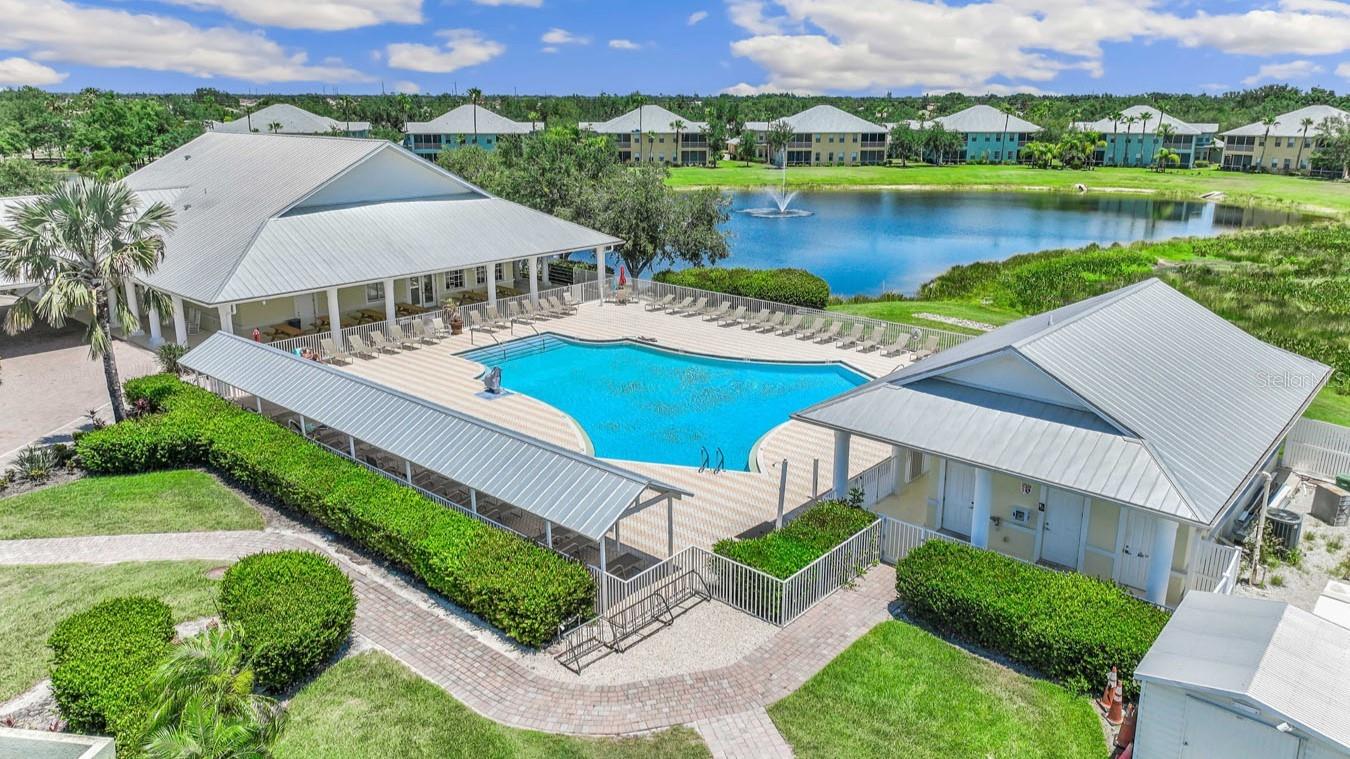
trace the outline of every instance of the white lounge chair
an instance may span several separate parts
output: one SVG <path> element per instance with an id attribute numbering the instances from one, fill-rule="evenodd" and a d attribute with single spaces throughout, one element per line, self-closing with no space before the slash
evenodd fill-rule
<path id="1" fill-rule="evenodd" d="M 833 321 L 830 326 L 814 338 L 815 342 L 824 344 L 833 342 L 843 327 L 843 322 Z"/>
<path id="2" fill-rule="evenodd" d="M 840 340 L 837 346 L 842 349 L 850 347 L 857 344 L 862 338 L 866 326 L 862 324 L 855 324 L 851 330 Z"/>
<path id="3" fill-rule="evenodd" d="M 337 348 L 331 338 L 321 338 L 320 343 L 324 360 L 329 363 L 335 363 L 338 361 L 351 362 L 352 358 L 351 354 L 344 350 Z"/>
<path id="4" fill-rule="evenodd" d="M 775 312 L 759 327 L 759 331 L 767 333 L 774 332 L 783 324 L 786 317 L 785 312 Z"/>
<path id="5" fill-rule="evenodd" d="M 778 335 L 786 336 L 792 334 L 802 327 L 805 316 L 801 314 L 795 314 L 778 330 Z"/>
<path id="6" fill-rule="evenodd" d="M 432 329 L 426 320 L 416 319 L 409 323 L 409 330 L 412 337 L 424 344 L 433 344 L 438 341 Z"/>
<path id="7" fill-rule="evenodd" d="M 914 337 L 912 333 L 906 333 L 897 340 L 885 347 L 881 351 L 881 355 L 885 357 L 894 357 L 906 352 Z"/>
<path id="8" fill-rule="evenodd" d="M 915 361 L 925 358 L 936 353 L 938 349 L 939 337 L 936 335 L 931 335 L 923 344 L 919 349 L 913 352 L 911 359 Z"/>
<path id="9" fill-rule="evenodd" d="M 860 342 L 857 348 L 858 352 L 866 352 L 887 347 L 893 343 L 898 339 L 898 335 L 888 338 L 886 336 L 886 330 L 882 328 L 876 328 L 870 337 Z"/>
<path id="10" fill-rule="evenodd" d="M 644 310 L 651 311 L 662 311 L 669 307 L 673 302 L 675 298 L 675 294 L 668 294 L 662 298 L 656 299 L 649 299 L 647 304 Z"/>
<path id="11" fill-rule="evenodd" d="M 351 347 L 351 353 L 357 356 L 361 356 L 374 359 L 378 357 L 378 352 L 366 344 L 362 338 L 358 335 L 353 334 L 347 338 L 348 342 Z"/>
<path id="12" fill-rule="evenodd" d="M 389 326 L 389 335 L 392 341 L 402 348 L 407 349 L 416 349 L 419 347 L 416 341 L 414 340 L 405 333 L 400 325 L 395 323 Z"/>
<path id="13" fill-rule="evenodd" d="M 468 315 L 469 326 L 471 330 L 476 330 L 486 332 L 496 332 L 499 328 L 496 324 L 487 322 L 481 313 L 477 311 L 469 311 Z"/>
<path id="14" fill-rule="evenodd" d="M 435 337 L 438 339 L 446 337 L 450 335 L 450 331 L 445 324 L 441 317 L 433 317 L 430 323 L 430 328 Z"/>
<path id="15" fill-rule="evenodd" d="M 816 319 L 813 321 L 809 319 L 797 333 L 797 338 L 801 340 L 812 340 L 820 334 L 829 326 L 830 322 L 828 319 Z"/>
<path id="16" fill-rule="evenodd" d="M 693 304 L 670 312 L 674 314 L 679 314 L 687 316 L 695 316 L 703 313 L 707 305 L 709 299 L 706 297 L 699 297 Z"/>
<path id="17" fill-rule="evenodd" d="M 742 328 L 746 330 L 756 330 L 766 322 L 771 313 L 768 309 L 762 309 L 752 314 L 743 321 Z"/>
<path id="18" fill-rule="evenodd" d="M 703 317 L 705 321 L 715 322 L 719 321 L 727 314 L 731 307 L 730 302 L 723 302 L 718 306 L 706 312 L 705 316 Z"/>
<path id="19" fill-rule="evenodd" d="M 747 311 L 747 306 L 741 306 L 721 320 L 720 324 L 723 326 L 733 326 L 743 319 Z"/>
<path id="20" fill-rule="evenodd" d="M 687 296 L 677 304 L 672 304 L 666 307 L 666 312 L 672 314 L 676 314 L 680 313 L 689 307 L 695 300 L 693 296 Z"/>
<path id="21" fill-rule="evenodd" d="M 398 353 L 399 349 L 397 345 L 387 339 L 382 332 L 375 330 L 369 334 L 371 346 L 378 351 L 389 353 Z"/>

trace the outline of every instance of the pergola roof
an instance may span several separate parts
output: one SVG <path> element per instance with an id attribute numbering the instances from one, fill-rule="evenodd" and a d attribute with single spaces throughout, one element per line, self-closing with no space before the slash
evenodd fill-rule
<path id="1" fill-rule="evenodd" d="M 676 497 L 690 494 L 685 490 L 396 390 L 332 367 L 228 333 L 217 332 L 183 357 L 180 363 L 190 370 L 215 379 L 320 423 L 591 539 L 599 540 L 619 519 L 639 505 L 640 496 L 647 490 Z"/>

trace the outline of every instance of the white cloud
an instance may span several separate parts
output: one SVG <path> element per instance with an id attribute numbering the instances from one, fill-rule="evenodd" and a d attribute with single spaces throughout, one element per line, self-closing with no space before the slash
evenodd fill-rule
<path id="1" fill-rule="evenodd" d="M 559 52 L 559 48 L 552 46 L 546 46 L 541 48 L 540 52 L 547 54 L 554 54 Z"/>
<path id="2" fill-rule="evenodd" d="M 819 94 L 818 91 L 802 90 L 791 92 L 786 91 L 772 84 L 752 85 L 746 82 L 741 82 L 721 90 L 721 94 L 744 96 L 763 94 L 785 94 L 808 95 Z"/>
<path id="3" fill-rule="evenodd" d="M 421 87 L 415 82 L 405 80 L 403 81 L 394 82 L 394 88 L 396 92 L 407 94 L 416 94 L 421 91 Z"/>
<path id="4" fill-rule="evenodd" d="M 872 0 L 862 5 L 850 0 L 726 0 L 729 19 L 749 34 L 731 45 L 732 54 L 751 60 L 766 69 L 765 82 L 744 86 L 769 91 L 876 90 L 901 87 L 974 92 L 1021 91 L 1039 87 L 1069 71 L 1083 71 L 1094 77 L 1104 74 L 1104 44 L 1137 41 L 1171 40 L 1184 46 L 1214 48 L 1221 52 L 1252 55 L 1327 55 L 1350 50 L 1350 2 L 1339 0 L 1279 0 L 1261 9 L 1228 13 L 1179 15 L 1176 4 L 1155 0 L 981 0 L 959 4 L 930 0 Z"/>
<path id="5" fill-rule="evenodd" d="M 708 17 L 708 11 L 700 10 L 692 13 L 688 16 L 687 25 L 692 26 L 696 25 Z"/>
<path id="6" fill-rule="evenodd" d="M 608 45 L 611 49 L 630 51 L 635 51 L 641 49 L 640 44 L 630 40 L 621 38 L 619 39 L 613 39 L 609 40 Z"/>
<path id="7" fill-rule="evenodd" d="M 1326 70 L 1320 65 L 1308 60 L 1297 60 L 1289 62 L 1261 65 L 1256 73 L 1243 79 L 1242 84 L 1249 86 L 1268 80 L 1278 82 L 1307 77 Z"/>
<path id="8" fill-rule="evenodd" d="M 448 29 L 437 32 L 437 36 L 444 38 L 446 42 L 440 46 L 415 43 L 394 43 L 387 45 L 385 50 L 389 67 L 431 73 L 447 73 L 490 61 L 505 52 L 505 45 L 484 37 L 478 31 L 467 29 Z"/>
<path id="9" fill-rule="evenodd" d="M 589 44 L 591 40 L 589 37 L 577 35 L 567 30 L 557 27 L 553 27 L 543 34 L 540 39 L 544 44 L 552 46 L 569 45 L 585 45 Z"/>
<path id="10" fill-rule="evenodd" d="M 255 82 L 340 82 L 369 81 L 369 77 L 340 63 L 310 64 L 306 52 L 287 49 L 260 32 L 246 32 L 227 27 L 199 27 L 172 17 L 74 5 L 64 0 L 0 0 L 0 49 L 25 51 L 33 60 L 45 62 L 56 61 L 101 67 L 124 67 L 177 72 L 199 77 L 228 77 Z"/>
<path id="11" fill-rule="evenodd" d="M 1348 61 L 1339 65 L 1335 70 L 1336 75 L 1343 78 L 1350 79 L 1350 61 Z"/>
<path id="12" fill-rule="evenodd" d="M 0 58 L 0 86 L 45 86 L 58 84 L 68 77 L 67 73 L 57 71 L 49 67 L 21 57 Z"/>
<path id="13" fill-rule="evenodd" d="M 288 28 L 324 30 L 343 30 L 376 25 L 389 22 L 402 23 L 421 23 L 421 0 L 304 0 L 164 0 L 171 3 L 201 10 L 216 10 L 255 24 Z"/>
<path id="14" fill-rule="evenodd" d="M 479 5 L 496 7 L 505 6 L 511 6 L 537 8 L 542 6 L 542 0 L 473 0 L 474 3 Z"/>

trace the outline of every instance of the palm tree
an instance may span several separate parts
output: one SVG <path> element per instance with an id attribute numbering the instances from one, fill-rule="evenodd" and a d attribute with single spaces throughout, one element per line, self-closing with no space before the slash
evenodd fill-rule
<path id="1" fill-rule="evenodd" d="M 1266 152 L 1266 148 L 1269 141 L 1269 134 L 1272 127 L 1278 125 L 1278 117 L 1274 116 L 1266 116 L 1261 120 L 1261 124 L 1265 127 L 1263 138 L 1261 155 L 1259 162 L 1258 169 L 1264 171 L 1265 166 L 1264 159 Z"/>
<path id="2" fill-rule="evenodd" d="M 476 124 L 477 106 L 483 94 L 480 88 L 472 87 L 466 91 L 471 107 L 471 112 L 473 121 L 472 125 L 474 137 L 474 144 L 478 144 L 478 136 Z"/>
<path id="3" fill-rule="evenodd" d="M 1307 141 L 1306 136 L 1309 129 L 1315 123 L 1313 119 L 1309 117 L 1305 117 L 1299 122 L 1302 129 L 1302 134 L 1295 162 L 1295 171 L 1301 171 L 1301 154 Z"/>
<path id="4" fill-rule="evenodd" d="M 274 133 L 279 133 L 285 126 L 279 121 L 273 121 L 268 124 L 268 128 L 269 132 Z"/>
<path id="5" fill-rule="evenodd" d="M 681 132 L 686 126 L 682 119 L 676 119 L 671 122 L 671 126 L 674 132 L 675 137 L 674 158 L 674 163 L 680 163 L 680 136 Z"/>
<path id="6" fill-rule="evenodd" d="M 357 104 L 355 99 L 350 96 L 345 95 L 338 98 L 337 104 L 344 117 L 346 125 L 346 131 L 350 133 L 350 124 L 353 112 Z"/>
<path id="7" fill-rule="evenodd" d="M 1122 165 L 1129 165 L 1129 141 L 1133 125 L 1138 122 L 1138 117 L 1131 115 L 1125 115 L 1122 120 L 1126 127 L 1126 134 L 1124 144 L 1124 149 L 1122 159 Z"/>
<path id="8" fill-rule="evenodd" d="M 1168 164 L 1176 165 L 1180 163 L 1180 154 L 1171 148 L 1161 147 L 1155 155 L 1155 162 L 1157 169 L 1160 173 L 1165 173 Z"/>
<path id="9" fill-rule="evenodd" d="M 786 120 L 781 119 L 770 124 L 766 139 L 769 155 L 770 165 L 774 162 L 775 157 L 783 153 L 783 166 L 786 167 L 786 150 L 795 135 L 793 128 Z"/>
<path id="10" fill-rule="evenodd" d="M 1119 141 L 1119 125 L 1124 117 L 1124 114 L 1119 110 L 1114 110 L 1107 116 L 1113 123 L 1112 137 L 1113 141 Z M 1113 163 L 1116 163 L 1113 149 L 1112 154 Z"/>
<path id="11" fill-rule="evenodd" d="M 0 275 L 23 281 L 22 273 L 43 284 L 40 297 L 28 292 L 11 306 L 4 324 L 5 331 L 12 335 L 32 327 L 35 314 L 58 329 L 78 312 L 87 311 L 91 317 L 85 336 L 91 359 L 101 359 L 115 421 L 122 421 L 126 415 L 117 366 L 111 343 L 113 319 L 129 332 L 140 328 L 125 299 L 118 299 L 114 315 L 109 293 L 124 291 L 130 282 L 154 272 L 164 255 L 164 237 L 175 229 L 174 210 L 160 201 L 138 210 L 136 195 L 124 184 L 79 177 L 48 194 L 9 210 L 7 225 L 0 225 Z M 164 296 L 149 290 L 146 295 L 156 313 L 164 311 Z"/>
<path id="12" fill-rule="evenodd" d="M 1155 160 L 1158 156 L 1162 156 L 1165 152 L 1170 153 L 1175 156 L 1179 161 L 1179 154 L 1169 150 L 1165 151 L 1167 140 L 1174 136 L 1175 130 L 1172 126 L 1164 123 L 1159 123 L 1156 132 L 1159 144 L 1159 150 L 1155 156 Z"/>
<path id="13" fill-rule="evenodd" d="M 1008 156 L 1007 144 L 1007 136 L 1009 123 L 1011 115 L 1010 111 L 1004 109 L 1005 121 L 1001 135 L 1000 150 L 1000 163 L 1005 163 Z"/>
<path id="14" fill-rule="evenodd" d="M 1153 117 L 1151 112 L 1145 111 L 1138 117 L 1141 124 L 1141 151 L 1145 144 L 1145 135 L 1147 131 L 1147 124 Z M 1145 165 L 1143 162 L 1145 153 L 1141 153 L 1141 165 Z"/>

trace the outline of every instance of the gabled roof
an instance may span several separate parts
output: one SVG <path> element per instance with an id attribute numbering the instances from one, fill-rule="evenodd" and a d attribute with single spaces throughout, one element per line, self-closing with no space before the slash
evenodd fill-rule
<path id="1" fill-rule="evenodd" d="M 1158 280 L 1150 280 L 1006 325 L 794 415 L 802 420 L 955 457 L 1206 525 L 1225 512 L 1330 376 L 1329 367 L 1259 341 Z M 1114 429 L 1110 433 L 1062 415 L 1037 424 L 1013 423 L 1002 416 L 1011 413 L 1046 420 L 1046 412 L 1026 413 L 1011 407 L 1012 389 L 921 401 L 924 408 L 942 410 L 946 417 L 928 417 L 929 430 L 907 415 L 885 411 L 890 405 L 916 406 L 915 395 L 942 396 L 924 382 L 995 357 L 1010 357 L 1025 362 Z M 980 425 L 996 425 L 1007 433 L 979 438 Z M 1078 439 L 1080 448 L 1065 445 L 1068 438 Z"/>
<path id="2" fill-rule="evenodd" d="M 602 134 L 629 134 L 638 132 L 671 133 L 675 131 L 673 124 L 677 119 L 685 123 L 681 133 L 696 132 L 707 126 L 706 122 L 694 121 L 657 105 L 643 105 L 624 114 L 604 122 L 581 122 L 578 127 Z"/>
<path id="3" fill-rule="evenodd" d="M 535 131 L 536 125 L 531 123 L 513 121 L 483 107 L 471 104 L 465 104 L 451 110 L 428 122 L 406 122 L 404 132 L 410 134 L 472 134 L 476 129 L 479 134 L 525 134 Z"/>
<path id="4" fill-rule="evenodd" d="M 602 536 L 648 488 L 678 497 L 690 493 L 642 475 L 399 391 L 348 372 L 231 334 L 217 331 L 183 357 L 180 363 L 193 371 L 217 379 L 461 483 L 595 540 Z"/>
<path id="5" fill-rule="evenodd" d="M 125 182 L 142 197 L 153 194 L 174 206 L 177 228 L 166 240 L 166 255 L 157 272 L 144 278 L 147 284 L 205 305 L 270 297 L 310 289 L 346 285 L 529 256 L 618 244 L 617 239 L 491 196 L 388 141 L 308 136 L 207 133 L 128 176 Z M 348 182 L 342 206 L 294 208 L 306 199 L 342 185 L 343 176 L 361 169 L 405 172 L 394 181 Z M 326 247 L 314 247 L 321 238 Z"/>
<path id="6" fill-rule="evenodd" d="M 918 128 L 936 122 L 942 125 L 945 130 L 953 132 L 966 133 L 1033 133 L 1042 131 L 1042 127 L 988 105 L 975 105 L 953 114 L 937 117 L 927 122 L 910 122 L 912 126 Z"/>
<path id="7" fill-rule="evenodd" d="M 1185 597 L 1135 671 L 1135 679 L 1239 699 L 1273 712 L 1289 724 L 1345 749 L 1350 749 L 1350 679 L 1350 630 L 1284 602 L 1192 591 Z"/>
<path id="8" fill-rule="evenodd" d="M 1156 108 L 1145 105 L 1135 105 L 1121 111 L 1122 116 L 1137 118 L 1144 114 L 1148 114 L 1150 118 L 1147 127 L 1140 123 L 1128 125 L 1122 121 L 1113 122 L 1110 118 L 1104 118 L 1091 122 L 1074 122 L 1073 127 L 1081 131 L 1090 131 L 1106 134 L 1122 133 L 1155 134 L 1162 124 L 1170 125 L 1176 135 L 1198 135 L 1202 133 L 1201 125 L 1184 122 L 1165 113 Z"/>
<path id="9" fill-rule="evenodd" d="M 1292 111 L 1279 116 L 1275 125 L 1270 128 L 1269 135 L 1273 137 L 1291 137 L 1303 135 L 1302 121 L 1306 118 L 1312 120 L 1313 124 L 1308 130 L 1308 134 L 1316 134 L 1323 121 L 1328 118 L 1350 119 L 1350 113 L 1328 105 L 1314 105 Z M 1221 136 L 1266 136 L 1266 126 L 1259 121 L 1223 132 Z"/>
<path id="10" fill-rule="evenodd" d="M 230 133 L 270 133 L 269 124 L 280 123 L 281 127 L 277 133 L 292 134 L 326 135 L 336 131 L 342 134 L 369 131 L 370 122 L 337 120 L 310 112 L 293 105 L 281 103 L 268 106 L 228 122 L 211 122 L 210 131 Z"/>
<path id="11" fill-rule="evenodd" d="M 773 123 L 781 120 L 787 122 L 797 134 L 820 133 L 879 133 L 888 131 L 884 125 L 874 123 L 830 105 L 822 104 L 785 118 L 759 122 L 747 122 L 745 127 L 753 131 L 767 131 Z"/>

